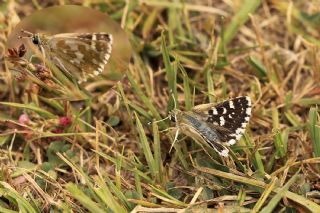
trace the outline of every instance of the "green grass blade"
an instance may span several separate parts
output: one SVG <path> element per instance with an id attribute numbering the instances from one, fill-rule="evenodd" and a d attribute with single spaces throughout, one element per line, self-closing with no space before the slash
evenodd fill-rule
<path id="1" fill-rule="evenodd" d="M 151 99 L 145 96 L 140 87 L 135 81 L 133 77 L 129 72 L 127 75 L 131 85 L 137 97 L 139 97 L 147 108 L 150 110 L 152 114 L 157 120 L 161 120 L 161 117 L 158 111 L 154 106 L 151 101 Z M 165 128 L 165 126 L 164 122 L 159 122 L 159 125 L 162 127 L 160 128 Z"/>
<path id="2" fill-rule="evenodd" d="M 254 69 L 257 77 L 260 79 L 265 79 L 267 76 L 267 70 L 265 66 L 256 58 L 252 56 L 251 56 L 249 57 L 248 57 L 246 61 L 247 61 L 247 63 L 251 65 Z"/>
<path id="3" fill-rule="evenodd" d="M 264 191 L 257 202 L 256 203 L 254 207 L 251 212 L 253 213 L 258 212 L 259 212 L 259 211 L 265 202 L 266 200 L 272 192 L 273 188 L 274 188 L 276 183 L 277 183 L 277 179 L 274 177 L 271 181 L 266 187 Z"/>
<path id="4" fill-rule="evenodd" d="M 178 107 L 176 81 L 177 75 L 177 71 L 176 67 L 173 67 L 171 63 L 168 49 L 166 45 L 165 36 L 165 31 L 163 31 L 161 35 L 161 50 L 164 63 L 165 67 L 166 74 L 168 81 L 168 85 L 170 92 L 172 92 L 174 97 L 176 101 L 177 109 Z M 172 96 L 170 94 L 170 97 L 168 105 L 168 111 L 169 111 L 174 108 L 174 101 Z"/>
<path id="5" fill-rule="evenodd" d="M 159 198 L 163 200 L 174 204 L 178 206 L 187 206 L 187 204 L 185 204 L 185 203 L 178 200 L 169 194 L 165 191 L 156 187 L 151 185 L 150 187 L 153 189 L 154 193 L 154 195 L 155 195 Z"/>
<path id="6" fill-rule="evenodd" d="M 72 196 L 82 204 L 89 212 L 96 213 L 104 213 L 107 211 L 102 206 L 95 202 L 81 190 L 79 189 L 77 185 L 72 183 L 68 183 L 66 186 L 66 188 Z"/>
<path id="7" fill-rule="evenodd" d="M 15 211 L 2 207 L 1 208 L 1 203 L 0 206 L 0 212 L 5 213 L 17 213 L 19 212 Z"/>
<path id="8" fill-rule="evenodd" d="M 13 188 L 7 183 L 5 182 L 0 182 L 0 195 L 9 201 L 10 201 L 11 204 L 15 205 L 18 210 L 19 208 L 19 212 L 26 213 L 41 213 L 35 209 L 34 209 L 27 199 L 22 196 Z"/>
<path id="9" fill-rule="evenodd" d="M 295 182 L 299 177 L 298 173 L 297 175 L 296 173 L 282 188 L 278 190 L 277 195 L 274 196 L 268 203 L 260 212 L 261 213 L 269 213 L 273 212 L 274 209 L 283 197 L 286 196 L 287 191 L 288 191 L 290 186 L 295 183 Z"/>
<path id="10" fill-rule="evenodd" d="M 108 185 L 108 186 L 113 193 L 114 193 L 114 197 L 120 200 L 123 205 L 128 209 L 131 209 L 132 208 L 132 204 L 128 202 L 126 197 L 123 192 L 124 191 L 119 190 L 119 189 L 112 181 L 108 176 L 104 176 L 104 180 Z"/>
<path id="11" fill-rule="evenodd" d="M 186 110 L 191 110 L 192 108 L 192 100 L 191 95 L 190 84 L 189 79 L 187 73 L 184 68 L 179 62 L 178 65 L 180 72 L 181 70 L 183 80 L 183 84 L 184 92 L 185 106 Z"/>
<path id="12" fill-rule="evenodd" d="M 300 118 L 290 110 L 287 110 L 285 113 L 285 115 L 288 120 L 292 125 L 292 126 L 297 127 L 301 126 L 301 122 L 302 123 Z"/>
<path id="13" fill-rule="evenodd" d="M 276 147 L 278 157 L 282 158 L 286 156 L 286 145 L 284 143 L 283 138 L 281 134 L 281 131 L 280 130 L 276 130 L 275 132 L 274 139 L 275 149 Z"/>
<path id="14" fill-rule="evenodd" d="M 134 113 L 136 121 L 136 126 L 139 134 L 140 142 L 142 149 L 144 154 L 151 173 L 153 177 L 156 177 L 157 172 L 157 167 L 153 156 L 151 150 L 149 143 L 145 134 L 145 133 L 144 129 L 136 113 Z"/>
<path id="15" fill-rule="evenodd" d="M 317 111 L 317 108 L 311 107 L 309 113 L 309 120 L 308 127 L 312 142 L 314 154 L 315 157 L 320 157 L 320 127 L 318 123 L 319 121 L 319 115 Z"/>
<path id="16" fill-rule="evenodd" d="M 31 104 L 24 104 L 9 102 L 0 102 L 1 105 L 9 106 L 19 108 L 31 110 L 39 114 L 40 115 L 44 116 L 46 118 L 50 118 L 52 119 L 57 117 L 57 116 L 48 111 L 38 107 Z"/>
<path id="17" fill-rule="evenodd" d="M 279 114 L 277 108 L 273 107 L 272 110 L 272 117 L 273 125 L 274 137 L 274 141 L 275 147 L 277 151 L 277 156 L 281 158 L 286 156 L 286 146 L 284 143 L 283 139 L 281 135 L 279 119 Z"/>
<path id="18" fill-rule="evenodd" d="M 135 183 L 137 194 L 138 192 L 138 198 L 141 199 L 143 198 L 143 194 L 141 184 L 142 186 L 139 174 L 137 171 L 137 170 L 135 167 L 134 172 Z"/>
<path id="19" fill-rule="evenodd" d="M 150 32 L 152 32 L 154 26 L 156 22 L 157 16 L 161 11 L 162 10 L 158 8 L 154 8 L 151 13 L 150 12 L 144 23 L 142 29 L 142 34 L 143 38 L 147 38 L 149 36 Z"/>
<path id="20" fill-rule="evenodd" d="M 232 18 L 230 22 L 227 27 L 226 26 L 223 35 L 224 44 L 227 45 L 228 45 L 233 38 L 237 35 L 237 33 L 242 25 L 244 25 L 249 18 L 249 14 L 252 13 L 254 13 L 256 9 L 260 6 L 261 2 L 261 0 L 243 0 L 243 3 L 240 5 L 242 5 L 237 12 Z"/>
<path id="21" fill-rule="evenodd" d="M 154 157 L 156 169 L 156 174 L 157 172 L 156 178 L 158 183 L 162 183 L 163 181 L 164 176 L 162 170 L 163 172 L 162 159 L 161 154 L 160 137 L 159 130 L 157 125 L 154 121 L 152 124 L 153 140 L 153 147 Z"/>
<path id="22" fill-rule="evenodd" d="M 215 99 L 213 95 L 214 95 L 214 85 L 212 72 L 211 70 L 207 70 L 206 74 L 207 84 L 209 101 L 210 103 L 214 103 L 215 101 Z"/>
<path id="23" fill-rule="evenodd" d="M 258 150 L 254 153 L 254 162 L 257 167 L 259 172 L 261 173 L 259 174 L 265 174 L 265 169 L 263 161 L 261 156 Z"/>
<path id="24" fill-rule="evenodd" d="M 99 188 L 95 188 L 94 190 L 101 200 L 103 202 L 114 212 L 124 213 L 128 211 L 127 210 L 119 204 L 117 200 L 113 194 L 112 194 L 110 189 L 109 188 L 101 178 L 95 177 L 95 181 L 99 186 Z"/>

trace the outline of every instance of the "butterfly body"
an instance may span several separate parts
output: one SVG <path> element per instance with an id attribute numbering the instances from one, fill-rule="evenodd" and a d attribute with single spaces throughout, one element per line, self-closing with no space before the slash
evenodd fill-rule
<path id="1" fill-rule="evenodd" d="M 90 77 L 96 76 L 102 73 L 110 57 L 111 53 L 113 40 L 111 34 L 102 32 L 98 33 L 65 33 L 48 36 L 40 34 L 31 34 L 31 40 L 33 44 L 37 46 L 44 56 L 52 61 L 57 66 L 66 73 L 77 79 L 79 83 L 86 81 Z"/>
<path id="2" fill-rule="evenodd" d="M 225 147 L 235 144 L 242 136 L 245 131 L 245 127 L 249 121 L 251 113 L 251 98 L 244 96 L 216 104 L 206 104 L 197 106 L 190 111 L 181 111 L 176 109 L 172 110 L 169 116 L 176 124 L 177 128 L 186 135 L 195 139 L 202 144 L 212 148 L 222 156 L 227 157 L 229 150 Z"/>

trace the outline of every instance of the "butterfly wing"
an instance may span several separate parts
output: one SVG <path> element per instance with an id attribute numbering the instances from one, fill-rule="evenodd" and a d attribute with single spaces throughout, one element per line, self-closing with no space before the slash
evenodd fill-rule
<path id="1" fill-rule="evenodd" d="M 242 136 L 249 121 L 251 114 L 251 101 L 250 97 L 244 96 L 239 97 L 226 101 L 222 102 L 216 105 L 207 105 L 204 107 L 199 106 L 192 111 L 200 116 L 205 121 L 211 124 L 212 128 L 216 130 L 220 136 L 220 140 L 227 143 L 228 145 L 232 145 L 236 143 Z"/>
<path id="2" fill-rule="evenodd" d="M 48 40 L 47 47 L 49 50 L 50 58 L 58 67 L 67 72 L 76 78 L 80 83 L 87 80 L 88 77 L 93 77 L 100 74 L 104 69 L 109 60 L 112 48 L 112 35 L 105 33 L 88 33 L 84 34 L 70 33 L 64 34 L 59 34 L 52 36 L 52 38 Z"/>
<path id="3" fill-rule="evenodd" d="M 184 112 L 180 114 L 178 121 L 178 125 L 184 134 L 185 134 L 195 139 L 199 142 L 204 142 L 204 145 L 209 146 L 219 153 L 219 154 L 223 156 L 227 156 L 229 151 L 221 142 L 221 137 L 220 133 L 207 122 L 201 119 L 198 115 L 191 112 Z"/>

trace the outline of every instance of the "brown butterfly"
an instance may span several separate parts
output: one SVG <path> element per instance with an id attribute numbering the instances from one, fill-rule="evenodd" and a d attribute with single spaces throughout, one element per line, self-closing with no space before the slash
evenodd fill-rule
<path id="1" fill-rule="evenodd" d="M 58 67 L 62 70 L 78 80 L 79 83 L 87 81 L 88 77 L 93 77 L 102 73 L 111 55 L 113 39 L 111 34 L 102 32 L 96 33 L 68 33 L 56 34 L 51 36 L 40 34 L 34 34 L 30 32 L 22 30 L 22 33 L 26 34 L 28 38 L 30 38 L 33 44 L 37 46 L 41 53 Z"/>

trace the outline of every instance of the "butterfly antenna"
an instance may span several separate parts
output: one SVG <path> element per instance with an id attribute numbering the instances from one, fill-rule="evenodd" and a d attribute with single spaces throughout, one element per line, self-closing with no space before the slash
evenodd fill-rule
<path id="1" fill-rule="evenodd" d="M 26 36 L 21 36 L 17 37 L 20 39 L 25 38 L 31 38 L 35 35 L 34 34 L 28 31 L 21 29 L 21 33 L 24 33 L 25 35 Z"/>
<path id="2" fill-rule="evenodd" d="M 170 116 L 168 116 L 162 119 L 150 122 L 148 122 L 149 126 L 151 123 L 157 123 L 161 122 L 170 118 Z"/>
<path id="3" fill-rule="evenodd" d="M 174 109 L 178 108 L 177 107 L 177 104 L 174 94 L 172 90 L 170 90 L 170 93 L 172 97 L 174 104 Z"/>
<path id="4" fill-rule="evenodd" d="M 176 100 L 173 94 L 172 90 L 170 90 L 170 95 L 171 93 L 174 103 L 174 109 L 176 109 L 177 105 L 176 104 Z M 171 116 L 170 115 L 166 117 L 160 120 L 158 120 L 151 123 L 157 123 L 158 123 L 168 119 L 170 119 Z M 148 123 L 150 126 L 151 122 Z"/>

